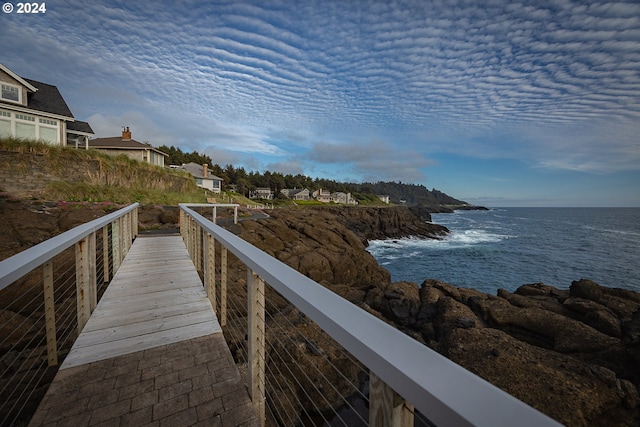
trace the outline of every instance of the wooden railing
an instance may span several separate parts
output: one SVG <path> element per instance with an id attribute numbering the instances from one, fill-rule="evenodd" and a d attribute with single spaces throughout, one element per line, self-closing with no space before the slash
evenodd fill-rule
<path id="1" fill-rule="evenodd" d="M 197 269 L 203 273 L 205 287 L 214 307 L 220 304 L 219 314 L 222 325 L 226 324 L 227 249 L 247 267 L 247 296 L 248 386 L 253 403 L 260 416 L 265 420 L 266 395 L 265 388 L 265 283 L 272 287 L 370 370 L 369 424 L 377 426 L 413 426 L 414 410 L 418 411 L 436 425 L 461 426 L 558 426 L 558 423 L 449 360 L 262 251 L 198 214 L 184 203 L 181 207 L 181 233 Z M 216 278 L 215 242 L 221 246 L 220 280 Z M 220 301 L 216 301 L 216 294 L 224 295 Z M 216 284 L 221 288 L 216 292 Z"/>
<path id="2" fill-rule="evenodd" d="M 118 269 L 138 232 L 138 204 L 136 203 L 74 228 L 0 262 L 0 328 L 8 333 L 0 338 L 0 420 L 0 425 L 18 425 L 29 412 L 29 406 L 37 403 L 44 387 L 61 361 L 59 356 L 62 348 L 64 356 L 87 322 L 98 301 L 99 289 L 103 289 Z"/>

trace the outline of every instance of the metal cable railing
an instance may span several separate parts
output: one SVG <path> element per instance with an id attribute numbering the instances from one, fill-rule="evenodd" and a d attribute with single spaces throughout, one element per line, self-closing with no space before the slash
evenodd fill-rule
<path id="1" fill-rule="evenodd" d="M 40 402 L 53 378 L 114 273 L 137 234 L 137 203 L 75 228 L 0 262 L 0 425 L 26 425 Z"/>
<path id="2" fill-rule="evenodd" d="M 196 268 L 202 274 L 204 285 L 215 309 L 234 357 L 246 379 L 253 404 L 266 425 L 415 425 L 432 425 L 527 426 L 560 425 L 553 420 L 459 366 L 389 325 L 212 222 L 186 205 L 181 205 L 181 233 Z M 246 279 L 237 279 L 228 284 L 227 250 L 246 268 Z M 234 263 L 234 274 L 240 271 Z"/>

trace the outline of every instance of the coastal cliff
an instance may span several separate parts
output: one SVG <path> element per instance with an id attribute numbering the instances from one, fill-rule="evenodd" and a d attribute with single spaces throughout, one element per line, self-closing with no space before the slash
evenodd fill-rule
<path id="1" fill-rule="evenodd" d="M 425 223 L 406 209 L 395 208 L 379 209 L 361 208 L 276 210 L 269 219 L 242 222 L 239 226 L 241 237 L 342 296 L 509 393 L 566 425 L 573 426 L 614 426 L 639 424 L 637 387 L 640 383 L 640 294 L 628 290 L 606 288 L 586 279 L 573 282 L 567 291 L 542 284 L 526 284 L 513 293 L 501 290 L 494 296 L 472 289 L 462 289 L 431 278 L 420 284 L 406 282 L 392 283 L 389 275 L 366 250 L 366 240 L 374 238 L 395 238 L 413 234 L 438 239 L 447 231 Z"/>

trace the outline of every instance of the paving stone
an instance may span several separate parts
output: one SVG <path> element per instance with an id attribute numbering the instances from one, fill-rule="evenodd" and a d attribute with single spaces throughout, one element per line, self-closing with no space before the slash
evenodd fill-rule
<path id="1" fill-rule="evenodd" d="M 115 403 L 103 406 L 94 410 L 91 414 L 91 425 L 100 423 L 114 418 L 118 418 L 130 412 L 131 402 L 128 398 L 127 400 L 120 401 Z"/>
<path id="2" fill-rule="evenodd" d="M 115 389 L 99 394 L 91 396 L 88 403 L 87 410 L 91 411 L 100 407 L 117 402 L 120 394 L 118 389 Z"/>
<path id="3" fill-rule="evenodd" d="M 59 371 L 29 426 L 140 426 L 152 427 L 197 425 L 202 426 L 221 426 L 258 425 L 255 411 L 250 402 L 247 390 L 230 355 L 222 334 L 216 334 L 165 346 Z"/>
<path id="4" fill-rule="evenodd" d="M 150 379 L 143 381 L 126 386 L 119 389 L 119 400 L 123 400 L 129 398 L 139 395 L 147 393 L 154 390 L 154 379 Z"/>
<path id="5" fill-rule="evenodd" d="M 163 388 L 171 384 L 175 383 L 179 381 L 179 376 L 178 372 L 169 372 L 171 373 L 160 375 L 155 378 L 155 383 L 154 388 L 159 389 Z"/>
<path id="6" fill-rule="evenodd" d="M 153 419 L 156 420 L 161 419 L 182 411 L 188 408 L 188 395 L 181 395 L 172 399 L 161 402 L 153 406 Z"/>
<path id="7" fill-rule="evenodd" d="M 118 388 L 122 388 L 126 386 L 140 382 L 142 371 L 136 371 L 125 373 L 120 375 L 116 378 L 116 382 L 115 387 Z"/>
<path id="8" fill-rule="evenodd" d="M 192 389 L 192 384 L 190 378 L 170 385 L 166 387 L 159 390 L 159 402 L 162 402 L 166 400 L 172 399 L 180 395 L 187 395 Z"/>
<path id="9" fill-rule="evenodd" d="M 256 413 L 253 406 L 250 402 L 236 407 L 230 410 L 226 410 L 222 415 L 222 424 L 225 426 L 238 426 L 244 423 L 250 423 L 247 425 L 254 425 L 251 423 L 255 422 L 255 425 L 258 426 Z"/>
<path id="10" fill-rule="evenodd" d="M 191 426 L 197 422 L 197 413 L 195 408 L 190 408 L 186 410 L 167 417 L 160 420 L 160 427 L 184 427 Z"/>
<path id="11" fill-rule="evenodd" d="M 172 362 L 172 369 L 175 371 L 179 371 L 184 369 L 194 367 L 195 363 L 194 357 L 190 355 L 190 356 L 185 357 Z"/>
<path id="12" fill-rule="evenodd" d="M 216 399 L 209 401 L 203 403 L 197 406 L 198 420 L 202 421 L 215 418 L 220 416 L 224 411 L 224 407 L 221 398 L 216 398 Z"/>
<path id="13" fill-rule="evenodd" d="M 120 422 L 120 427 L 136 427 L 147 424 L 152 422 L 153 410 L 152 406 L 148 406 L 141 409 L 134 411 L 132 407 L 132 412 L 121 417 Z"/>
<path id="14" fill-rule="evenodd" d="M 200 366 L 195 366 L 178 371 L 180 380 L 182 381 L 209 374 L 209 371 L 206 365 L 198 365 Z"/>
<path id="15" fill-rule="evenodd" d="M 198 388 L 193 390 L 188 394 L 189 400 L 189 406 L 192 407 L 197 406 L 205 402 L 213 400 L 215 397 L 211 386 L 210 385 Z"/>
<path id="16" fill-rule="evenodd" d="M 147 407 L 151 407 L 159 402 L 159 394 L 158 390 L 152 390 L 148 392 L 132 397 L 131 410 L 136 411 L 143 408 Z"/>

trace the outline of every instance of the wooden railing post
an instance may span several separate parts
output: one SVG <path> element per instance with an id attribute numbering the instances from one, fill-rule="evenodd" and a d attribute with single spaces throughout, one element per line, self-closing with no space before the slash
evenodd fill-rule
<path id="1" fill-rule="evenodd" d="M 196 271 L 200 272 L 204 272 L 203 265 L 203 231 L 200 225 L 196 223 L 196 247 L 195 256 L 196 256 L 194 264 L 196 267 Z"/>
<path id="2" fill-rule="evenodd" d="M 88 275 L 89 295 L 89 309 L 92 313 L 97 305 L 97 272 L 96 249 L 96 233 L 94 232 L 87 237 L 88 267 L 89 277 Z"/>
<path id="3" fill-rule="evenodd" d="M 138 223 L 138 208 L 137 208 L 132 211 L 133 236 L 134 239 L 137 238 L 139 232 Z"/>
<path id="4" fill-rule="evenodd" d="M 414 407 L 410 403 L 406 401 L 391 388 L 372 372 L 370 372 L 369 418 L 369 425 L 379 427 L 413 427 L 414 423 Z"/>
<path id="5" fill-rule="evenodd" d="M 203 274 L 205 283 L 204 283 L 206 291 L 212 306 L 214 313 L 217 309 L 216 304 L 215 275 L 215 240 L 211 234 L 205 231 L 206 246 L 204 250 L 204 270 Z"/>
<path id="6" fill-rule="evenodd" d="M 88 238 L 84 238 L 75 244 L 75 256 L 76 278 L 77 304 L 77 312 L 78 334 L 81 332 L 90 316 L 90 286 L 89 284 L 90 278 Z"/>
<path id="7" fill-rule="evenodd" d="M 248 308 L 248 361 L 249 391 L 252 402 L 257 412 L 261 425 L 264 425 L 265 419 L 265 306 L 264 281 L 256 274 L 251 269 L 247 268 Z"/>
<path id="8" fill-rule="evenodd" d="M 226 326 L 227 322 L 227 256 L 227 248 L 221 244 L 221 263 L 220 267 L 221 271 L 220 278 L 220 323 L 222 327 Z"/>
<path id="9" fill-rule="evenodd" d="M 44 299 L 45 313 L 45 323 L 47 346 L 48 366 L 55 366 L 58 364 L 57 357 L 57 341 L 56 336 L 55 313 L 54 287 L 53 278 L 53 266 L 51 260 L 43 264 Z"/>
<path id="10" fill-rule="evenodd" d="M 111 224 L 112 253 L 112 261 L 113 269 L 112 271 L 114 275 L 119 268 L 120 264 L 120 233 L 119 220 L 115 219 Z"/>
<path id="11" fill-rule="evenodd" d="M 103 245 L 103 283 L 107 283 L 110 281 L 109 266 L 109 241 L 108 224 L 102 228 L 103 234 L 103 239 L 102 237 Z"/>

